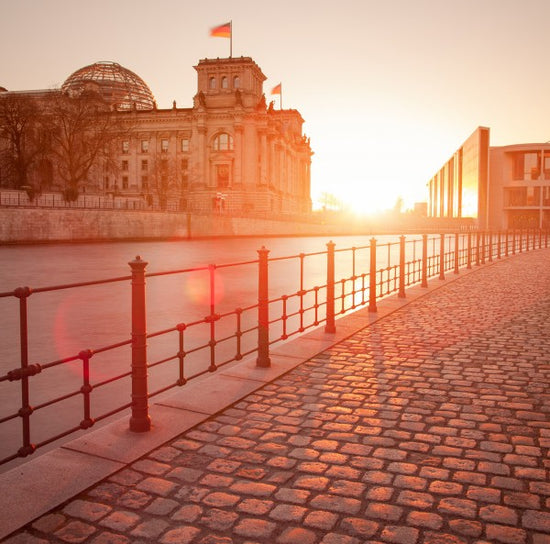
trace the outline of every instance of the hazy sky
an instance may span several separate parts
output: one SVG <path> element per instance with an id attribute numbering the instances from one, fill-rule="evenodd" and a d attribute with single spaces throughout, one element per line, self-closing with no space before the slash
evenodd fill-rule
<path id="1" fill-rule="evenodd" d="M 479 124 L 491 128 L 491 145 L 550 141 L 550 0 L 280 0 L 268 3 L 256 0 L 230 1 L 146 0 L 0 0 L 0 85 L 12 90 L 58 87 L 74 70 L 100 60 L 116 61 L 142 77 L 154 93 L 159 107 L 171 107 L 173 99 L 182 107 L 190 107 L 196 90 L 196 73 L 193 67 L 202 58 L 228 57 L 230 40 L 209 37 L 209 28 L 233 20 L 233 56 L 252 56 L 268 78 L 264 87 L 268 102 L 273 85 L 283 82 L 283 107 L 298 109 L 305 120 L 304 131 L 310 137 L 313 150 L 312 196 L 326 191 L 366 209 L 391 206 L 400 194 L 407 202 L 426 200 L 425 183 Z"/>

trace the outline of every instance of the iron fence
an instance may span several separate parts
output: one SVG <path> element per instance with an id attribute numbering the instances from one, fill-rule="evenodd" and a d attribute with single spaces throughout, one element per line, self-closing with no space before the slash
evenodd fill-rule
<path id="1" fill-rule="evenodd" d="M 270 367 L 270 346 L 323 324 L 327 334 L 336 332 L 337 317 L 361 307 L 376 313 L 378 300 L 391 294 L 405 297 L 407 287 L 417 284 L 427 288 L 429 278 L 445 279 L 447 273 L 459 273 L 460 268 L 469 268 L 518 253 L 548 246 L 548 231 L 535 230 L 491 233 L 475 232 L 404 237 L 381 245 L 373 237 L 368 245 L 338 249 L 333 242 L 328 242 L 326 251 L 272 258 L 265 246 L 258 250 L 257 258 L 241 262 L 151 273 L 146 272 L 147 263 L 139 256 L 129 263 L 131 275 L 100 280 L 38 288 L 20 287 L 12 291 L 0 293 L 0 300 L 16 300 L 19 326 L 19 365 L 0 377 L 0 382 L 19 388 L 20 402 L 18 407 L 8 406 L 9 413 L 0 416 L 0 427 L 16 424 L 21 440 L 0 464 L 30 455 L 37 449 L 95 424 L 123 411 L 131 410 L 129 425 L 133 432 L 146 432 L 151 426 L 148 405 L 150 399 L 235 361 L 255 355 L 257 367 Z M 131 293 L 131 314 L 128 319 L 131 336 L 103 346 L 82 349 L 71 356 L 47 362 L 35 362 L 29 355 L 30 341 L 29 299 L 57 291 L 76 291 L 86 288 L 97 288 L 108 284 Z M 147 332 L 146 283 L 187 277 L 191 274 L 207 275 L 207 294 L 204 304 L 205 317 L 178 322 L 175 315 L 173 326 L 152 332 Z M 222 271 L 241 277 L 258 277 L 254 300 L 235 308 L 219 308 L 217 279 Z M 41 425 L 36 414 L 62 410 L 68 401 L 80 421 L 35 439 L 37 428 Z M 44 387 L 34 396 L 39 401 L 31 402 L 39 377 L 55 372 L 55 380 L 67 381 L 68 390 L 62 395 L 44 399 Z M 274 293 L 269 277 L 277 266 L 283 266 L 285 290 L 291 282 L 296 286 L 295 290 Z M 318 268 L 325 267 L 322 285 L 311 284 L 307 268 Z M 107 356 L 111 372 L 108 376 L 94 370 L 95 361 Z M 126 383 L 123 393 L 101 395 L 102 390 L 120 382 Z M 160 379 L 151 380 L 159 368 L 167 368 Z M 148 345 L 159 341 L 159 356 Z M 71 379 L 66 378 L 70 368 Z"/>

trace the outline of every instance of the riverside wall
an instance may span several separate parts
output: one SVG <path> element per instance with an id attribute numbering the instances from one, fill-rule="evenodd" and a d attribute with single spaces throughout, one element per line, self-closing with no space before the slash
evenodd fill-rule
<path id="1" fill-rule="evenodd" d="M 14 244 L 56 242 L 104 241 L 150 239 L 187 239 L 192 238 L 253 236 L 332 235 L 353 233 L 356 229 L 349 225 L 344 229 L 340 226 L 292 222 L 266 218 L 252 218 L 234 217 L 227 215 L 199 215 L 177 212 L 154 212 L 114 210 L 17 208 L 0 208 L 0 244 Z"/>

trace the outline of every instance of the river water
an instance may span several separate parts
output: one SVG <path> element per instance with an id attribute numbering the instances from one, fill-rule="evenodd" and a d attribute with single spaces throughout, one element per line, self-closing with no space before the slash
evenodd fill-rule
<path id="1" fill-rule="evenodd" d="M 301 288 L 298 259 L 286 260 L 285 256 L 326 252 L 328 237 L 298 237 L 294 238 L 253 238 L 181 241 L 38 245 L 32 246 L 0 246 L 0 292 L 9 292 L 20 286 L 36 288 L 130 276 L 129 262 L 139 255 L 148 263 L 146 273 L 202 268 L 211 264 L 248 263 L 216 270 L 216 278 L 215 312 L 220 313 L 257 304 L 258 249 L 264 246 L 269 250 L 270 266 L 269 272 L 270 298 L 293 294 Z M 126 280 L 102 285 L 32 294 L 28 300 L 29 362 L 42 364 L 74 356 L 86 348 L 93 350 L 130 339 L 131 307 L 130 282 Z M 208 270 L 168 276 L 162 275 L 147 278 L 147 331 L 154 332 L 202 319 L 210 313 L 209 282 Z M 30 379 L 30 404 L 35 406 L 47 403 L 49 399 L 72 393 L 82 386 L 81 361 L 75 361 L 47 370 Z M 31 418 L 31 441 L 38 443 L 70 426 L 78 425 L 83 416 L 81 395 L 76 395 L 60 406 L 49 406 L 36 411 Z M 14 297 L 0 298 L 0 376 L 20 365 L 18 300 Z M 130 348 L 126 346 L 93 357 L 91 361 L 91 382 L 97 384 L 129 370 Z M 92 414 L 101 413 L 129 400 L 129 378 L 97 389 L 92 393 Z M 346 248 L 368 246 L 370 237 L 335 237 L 337 277 L 351 276 L 352 252 L 337 251 Z M 304 288 L 326 284 L 326 255 L 308 255 L 304 260 Z M 20 420 L 16 419 L 0 425 L 0 460 L 10 455 L 21 446 Z M 16 412 L 21 406 L 21 382 L 0 382 L 0 418 Z M 170 357 L 177 351 L 177 335 L 149 339 L 148 344 L 149 361 Z M 150 392 L 177 379 L 177 369 L 173 363 L 151 374 Z M 186 372 L 194 373 L 207 363 L 207 349 L 188 358 Z M 356 273 L 368 272 L 368 248 L 356 252 Z M 209 326 L 194 329 L 194 339 L 185 349 L 208 341 Z M 397 262 L 398 244 L 383 249 L 377 260 Z M 226 324 L 215 324 L 220 332 L 235 334 L 235 322 L 229 319 Z M 219 360 L 235 354 L 235 347 L 217 347 Z M 255 343 L 254 333 L 242 339 L 245 346 Z M 23 460 L 17 460 L 0 466 L 0 471 L 10 468 Z M 396 241 L 398 237 L 377 237 L 379 243 Z M 274 325 L 272 335 L 280 336 L 280 325 Z M 50 445 L 38 450 L 30 459 L 50 449 Z M 249 317 L 251 325 L 256 316 L 251 310 Z M 283 311 L 274 306 L 273 313 Z"/>

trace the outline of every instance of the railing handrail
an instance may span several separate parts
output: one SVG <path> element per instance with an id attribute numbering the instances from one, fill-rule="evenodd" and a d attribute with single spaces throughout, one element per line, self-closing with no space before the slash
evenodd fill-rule
<path id="1" fill-rule="evenodd" d="M 380 244 L 372 237 L 368 245 L 338 248 L 330 241 L 326 250 L 270 258 L 268 249 L 262 247 L 258 252 L 258 259 L 157 272 L 146 272 L 147 263 L 139 257 L 129 263 L 132 275 L 37 288 L 21 287 L 0 294 L 0 298 L 15 297 L 19 302 L 20 348 L 21 357 L 20 366 L 0 377 L 0 382 L 19 382 L 21 387 L 21 407 L 15 412 L 0 419 L 0 424 L 22 418 L 22 446 L 14 453 L 0 460 L 0 464 L 32 454 L 36 449 L 79 430 L 91 428 L 97 422 L 131 407 L 130 430 L 146 432 L 151 424 L 148 408 L 148 399 L 246 356 L 257 354 L 256 364 L 261 367 L 270 366 L 270 348 L 273 344 L 325 323 L 325 333 L 335 333 L 337 317 L 358 307 L 368 306 L 369 312 L 377 312 L 377 300 L 393 293 L 404 299 L 408 286 L 419 284 L 426 288 L 428 278 L 438 277 L 444 281 L 447 272 L 458 274 L 461 268 L 469 268 L 524 251 L 548 246 L 548 231 L 537 230 L 503 232 L 462 232 L 427 235 L 409 240 L 403 235 L 397 240 Z M 34 363 L 29 360 L 27 301 L 30 295 L 54 291 L 130 281 L 132 296 L 132 337 L 93 349 L 85 349 L 68 357 L 44 363 Z M 145 301 L 146 279 L 193 272 L 209 272 L 210 297 L 206 316 L 156 331 L 147 331 Z M 216 307 L 216 270 L 258 265 L 257 301 L 221 313 Z M 79 425 L 65 429 L 37 444 L 31 440 L 31 419 L 33 412 L 78 396 L 83 396 L 83 418 Z M 30 404 L 30 391 L 33 377 L 47 370 L 80 360 L 82 364 L 82 386 L 76 390 L 34 406 Z M 132 400 L 93 418 L 90 399 L 94 390 L 128 376 L 132 377 Z M 90 359 L 126 346 L 132 347 L 132 367 L 121 374 L 92 383 L 90 376 Z M 299 264 L 299 286 L 295 291 L 269 297 L 269 270 L 272 263 L 296 259 Z M 178 351 L 157 361 L 148 361 L 147 340 L 177 334 Z M 154 391 L 149 391 L 147 370 L 173 361 L 177 364 L 178 374 L 176 379 Z M 314 257 L 326 257 L 326 283 L 314 286 L 305 285 L 304 261 Z M 209 367 L 190 373 L 185 364 L 189 356 L 204 351 L 209 351 Z M 235 351 L 230 353 L 228 359 L 219 361 L 218 345 L 235 341 Z M 227 335 L 218 330 L 218 323 L 235 319 L 236 333 Z M 348 272 L 336 276 L 335 255 L 343 255 Z M 205 327 L 208 339 L 201 344 L 199 337 L 189 339 L 189 334 L 200 326 Z M 249 347 L 243 343 L 243 337 L 257 333 L 257 342 Z M 278 326 L 282 331 L 273 337 L 271 326 Z M 269 316 L 275 308 L 280 313 Z"/>

